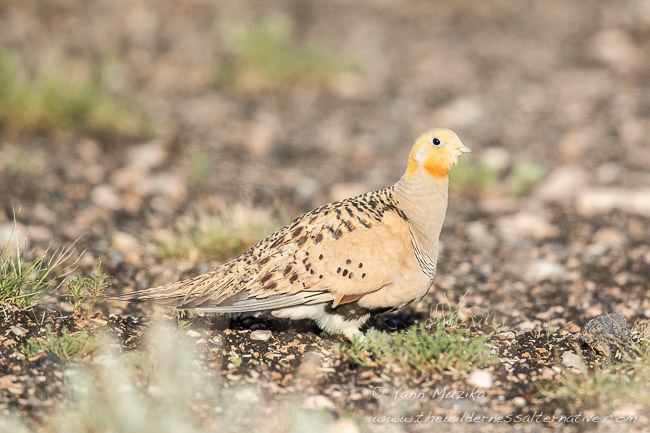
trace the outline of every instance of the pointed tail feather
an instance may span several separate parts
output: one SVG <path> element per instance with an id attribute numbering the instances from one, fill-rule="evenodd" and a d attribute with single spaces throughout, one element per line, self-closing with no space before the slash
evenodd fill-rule
<path id="1" fill-rule="evenodd" d="M 142 302 L 154 302 L 158 304 L 178 307 L 187 303 L 196 301 L 198 299 L 214 298 L 217 303 L 221 293 L 224 293 L 224 288 L 233 282 L 232 277 L 228 278 L 225 274 L 224 269 L 215 269 L 214 271 L 192 278 L 164 285 L 108 297 L 107 300 L 119 301 Z"/>
<path id="2" fill-rule="evenodd" d="M 107 300 L 112 301 L 146 302 L 154 302 L 166 305 L 173 305 L 181 302 L 187 297 L 188 287 L 184 284 L 189 281 L 182 281 L 166 285 L 149 288 L 128 293 L 124 293 L 108 297 Z"/>

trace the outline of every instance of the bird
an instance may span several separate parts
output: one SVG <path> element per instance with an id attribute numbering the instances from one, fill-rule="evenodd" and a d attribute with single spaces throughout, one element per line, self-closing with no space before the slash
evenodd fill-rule
<path id="1" fill-rule="evenodd" d="M 440 235 L 448 204 L 449 172 L 463 154 L 471 151 L 451 129 L 435 128 L 422 133 L 415 141 L 409 154 L 405 172 L 397 182 L 388 187 L 324 205 L 302 215 L 262 240 L 247 251 L 203 274 L 173 283 L 115 296 L 110 299 L 125 301 L 150 301 L 183 310 L 215 314 L 249 313 L 253 314 L 268 313 L 275 317 L 295 320 L 310 319 L 329 334 L 341 334 L 348 339 L 363 338 L 362 327 L 372 315 L 397 310 L 422 297 L 431 289 L 436 272 Z"/>

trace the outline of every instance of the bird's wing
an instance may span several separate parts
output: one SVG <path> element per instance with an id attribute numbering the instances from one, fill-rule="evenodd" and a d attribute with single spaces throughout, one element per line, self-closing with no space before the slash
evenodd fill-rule
<path id="1" fill-rule="evenodd" d="M 242 255 L 206 274 L 181 282 L 132 294 L 128 299 L 159 300 L 183 308 L 215 312 L 236 312 L 270 310 L 292 306 L 331 302 L 336 305 L 357 300 L 364 295 L 388 286 L 399 274 L 405 260 L 413 256 L 410 235 L 404 214 L 397 207 L 392 194 L 392 187 L 324 206 L 301 216 L 287 226 L 273 234 Z"/>

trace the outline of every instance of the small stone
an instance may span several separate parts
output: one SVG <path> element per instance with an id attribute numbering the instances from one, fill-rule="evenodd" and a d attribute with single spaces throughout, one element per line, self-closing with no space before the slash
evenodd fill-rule
<path id="1" fill-rule="evenodd" d="M 112 246 L 117 250 L 124 253 L 132 253 L 140 250 L 140 245 L 136 238 L 129 234 L 121 231 L 116 231 L 113 235 L 112 242 Z"/>
<path id="2" fill-rule="evenodd" d="M 98 206 L 107 209 L 112 210 L 116 210 L 121 208 L 121 201 L 120 197 L 113 187 L 106 185 L 102 185 L 95 187 L 91 193 L 91 198 L 94 203 Z"/>
<path id="3" fill-rule="evenodd" d="M 6 246 L 9 245 L 9 250 L 15 250 L 17 246 L 19 249 L 28 248 L 28 244 L 27 231 L 23 225 L 11 222 L 9 223 L 0 224 L 0 251 Z"/>
<path id="4" fill-rule="evenodd" d="M 511 152 L 501 147 L 489 147 L 482 150 L 481 161 L 483 164 L 497 172 L 502 172 L 507 169 L 510 165 L 511 161 Z"/>
<path id="5" fill-rule="evenodd" d="M 0 389 L 6 389 L 13 385 L 13 383 L 17 380 L 16 376 L 12 375 L 6 375 L 4 376 L 0 376 Z"/>
<path id="6" fill-rule="evenodd" d="M 11 328 L 10 328 L 12 333 L 17 336 L 23 336 L 27 334 L 28 330 L 22 327 L 18 326 L 11 326 Z"/>
<path id="7" fill-rule="evenodd" d="M 145 171 L 149 171 L 157 167 L 163 163 L 167 156 L 166 150 L 159 141 L 152 141 L 152 142 L 132 147 L 127 150 L 127 163 L 131 168 Z"/>
<path id="8" fill-rule="evenodd" d="M 270 339 L 273 333 L 269 330 L 255 330 L 251 332 L 250 337 L 252 340 L 261 341 L 266 341 Z"/>
<path id="9" fill-rule="evenodd" d="M 624 245 L 626 241 L 625 236 L 618 230 L 614 228 L 604 228 L 595 233 L 594 237 L 597 242 L 607 246 L 611 248 L 616 248 L 620 247 Z"/>
<path id="10" fill-rule="evenodd" d="M 170 199 L 173 204 L 176 204 L 182 201 L 186 198 L 188 192 L 186 183 L 180 175 L 172 172 L 163 172 L 143 178 L 137 187 L 137 191 L 141 196 L 159 195 Z"/>
<path id="11" fill-rule="evenodd" d="M 278 133 L 281 128 L 281 123 L 275 114 L 264 112 L 257 116 L 248 135 L 244 141 L 244 144 L 249 148 L 250 153 L 258 157 L 266 155 L 271 151 L 276 140 Z"/>
<path id="12" fill-rule="evenodd" d="M 194 330 L 188 330 L 187 332 L 186 330 L 186 335 L 191 338 L 197 338 L 201 336 L 202 335 L 198 332 Z"/>
<path id="13" fill-rule="evenodd" d="M 7 388 L 7 389 L 10 393 L 15 395 L 19 395 L 23 394 L 25 390 L 25 386 L 21 383 L 14 383 Z"/>
<path id="14" fill-rule="evenodd" d="M 514 215 L 501 218 L 499 221 L 499 229 L 506 237 L 513 238 L 526 238 L 543 239 L 555 236 L 560 232 L 558 228 L 550 224 L 548 217 L 545 213 L 540 211 L 536 212 L 522 211 Z"/>
<path id="15" fill-rule="evenodd" d="M 485 117 L 485 112 L 483 105 L 478 97 L 470 96 L 462 96 L 452 101 L 439 109 L 433 115 L 441 124 L 450 125 L 450 127 L 460 129 L 479 122 Z"/>
<path id="16" fill-rule="evenodd" d="M 545 260 L 534 260 L 528 264 L 526 273 L 529 278 L 536 281 L 540 281 L 548 279 L 551 280 L 555 280 L 560 278 L 566 274 L 566 269 L 561 264 Z"/>
<path id="17" fill-rule="evenodd" d="M 315 179 L 308 177 L 304 177 L 297 180 L 295 184 L 295 188 L 297 196 L 302 200 L 308 201 L 313 199 L 320 190 L 320 186 L 319 182 Z"/>
<path id="18" fill-rule="evenodd" d="M 480 221 L 475 221 L 468 224 L 466 230 L 468 236 L 472 242 L 486 248 L 493 248 L 497 246 L 497 239 L 493 236 L 485 223 Z"/>
<path id="19" fill-rule="evenodd" d="M 580 214 L 587 216 L 591 216 L 609 212 L 613 210 L 620 210 L 626 212 L 643 216 L 650 216 L 650 189 L 636 189 L 636 190 L 620 188 L 591 188 L 582 192 L 577 199 L 577 209 Z"/>
<path id="20" fill-rule="evenodd" d="M 582 373 L 586 373 L 587 368 L 582 358 L 578 355 L 574 353 L 569 351 L 565 351 L 562 355 L 562 364 L 567 367 L 576 369 Z"/>
<path id="21" fill-rule="evenodd" d="M 518 396 L 513 399 L 513 404 L 518 407 L 525 407 L 527 403 L 525 399 L 522 397 Z"/>
<path id="22" fill-rule="evenodd" d="M 317 353 L 311 352 L 307 352 L 302 356 L 301 363 L 298 369 L 298 374 L 299 376 L 308 380 L 312 380 L 316 378 L 319 372 L 320 367 L 322 366 L 322 362 L 320 357 Z"/>
<path id="23" fill-rule="evenodd" d="M 630 36 L 624 31 L 619 29 L 603 30 L 595 35 L 592 44 L 592 51 L 595 57 L 623 73 L 628 73 L 633 72 L 641 66 L 641 60 L 643 57 L 641 50 L 634 42 Z"/>
<path id="24" fill-rule="evenodd" d="M 304 405 L 305 408 L 312 410 L 322 411 L 325 410 L 333 410 L 336 408 L 334 404 L 330 399 L 323 395 L 313 395 L 306 398 Z"/>
<path id="25" fill-rule="evenodd" d="M 490 372 L 485 370 L 473 370 L 470 374 L 467 380 L 468 383 L 479 388 L 489 388 L 492 386 L 493 380 L 492 376 Z"/>
<path id="26" fill-rule="evenodd" d="M 553 380 L 554 376 L 555 378 L 555 374 L 554 370 L 548 367 L 544 367 L 542 370 L 540 375 L 542 379 L 547 380 Z"/>
<path id="27" fill-rule="evenodd" d="M 536 197 L 544 201 L 557 202 L 566 201 L 572 199 L 583 190 L 587 183 L 587 175 L 583 168 L 567 165 L 559 167 L 552 171 L 542 183 L 535 189 L 534 194 Z"/>

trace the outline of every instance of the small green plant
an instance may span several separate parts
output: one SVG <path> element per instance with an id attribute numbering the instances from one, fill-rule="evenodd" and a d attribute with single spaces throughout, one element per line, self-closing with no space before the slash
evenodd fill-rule
<path id="1" fill-rule="evenodd" d="M 46 335 L 41 338 L 33 337 L 27 340 L 24 345 L 22 351 L 27 359 L 36 359 L 42 355 L 51 354 L 56 356 L 65 361 L 75 361 L 80 360 L 86 357 L 96 350 L 99 346 L 99 342 L 96 337 L 83 330 L 81 331 L 71 332 L 63 328 L 60 334 L 55 333 L 49 325 L 46 329 Z"/>
<path id="2" fill-rule="evenodd" d="M 72 305 L 75 314 L 80 314 L 84 303 L 88 304 L 87 312 L 91 313 L 99 302 L 104 299 L 107 289 L 111 286 L 110 277 L 101 272 L 101 263 L 99 263 L 95 272 L 92 276 L 87 276 L 77 275 L 68 280 L 66 295 Z"/>
<path id="3" fill-rule="evenodd" d="M 240 356 L 236 355 L 232 355 L 229 359 L 230 363 L 231 363 L 236 367 L 237 367 L 241 366 L 242 362 L 242 358 Z"/>
<path id="4" fill-rule="evenodd" d="M 460 160 L 458 164 L 450 172 L 450 187 L 459 191 L 460 193 L 468 195 L 477 194 L 496 185 L 499 180 L 500 175 L 498 170 L 484 163 L 474 163 L 465 158 Z"/>
<path id="5" fill-rule="evenodd" d="M 279 220 L 269 210 L 238 205 L 215 216 L 202 215 L 181 222 L 173 233 L 168 233 L 160 238 L 156 248 L 158 255 L 165 258 L 188 257 L 192 260 L 225 260 L 241 253 L 252 246 L 276 227 Z"/>
<path id="6" fill-rule="evenodd" d="M 34 133 L 39 134 L 49 134 L 72 131 L 83 131 L 99 133 L 114 133 L 128 135 L 142 135 L 150 133 L 148 122 L 127 105 L 124 101 L 110 94 L 101 82 L 93 81 L 89 76 L 69 77 L 61 72 L 61 67 L 41 67 L 33 77 L 28 74 L 15 55 L 5 50 L 0 50 L 0 126 L 12 134 Z"/>
<path id="7" fill-rule="evenodd" d="M 373 367 L 394 364 L 419 370 L 466 372 L 475 367 L 481 366 L 491 361 L 490 350 L 487 344 L 488 336 L 484 335 L 475 336 L 463 323 L 456 312 L 451 312 L 448 317 L 437 319 L 432 328 L 424 324 L 415 325 L 406 330 L 392 334 L 372 329 L 366 332 L 365 338 L 353 341 L 350 346 L 336 348 L 339 353 L 350 358 L 359 365 Z"/>
<path id="8" fill-rule="evenodd" d="M 337 53 L 319 46 L 297 44 L 294 35 L 294 25 L 289 16 L 282 14 L 272 14 L 255 23 L 244 25 L 234 29 L 227 37 L 227 47 L 230 53 L 230 60 L 219 69 L 218 82 L 223 85 L 234 86 L 242 90 L 264 90 L 281 88 L 301 83 L 321 83 L 338 73 L 355 69 L 354 65 Z"/>
<path id="9" fill-rule="evenodd" d="M 47 291 L 54 291 L 60 284 L 59 280 L 65 275 L 64 269 L 69 265 L 73 252 L 70 248 L 62 249 L 50 254 L 46 253 L 31 260 L 26 260 L 24 251 L 17 246 L 15 252 L 11 252 L 6 248 L 0 251 L 0 309 L 14 308 L 22 310 L 33 307 L 43 293 Z"/>
<path id="10" fill-rule="evenodd" d="M 508 180 L 509 187 L 511 194 L 518 196 L 522 196 L 528 193 L 542 178 L 545 172 L 541 166 L 534 164 L 525 162 L 521 162 L 514 166 Z"/>

